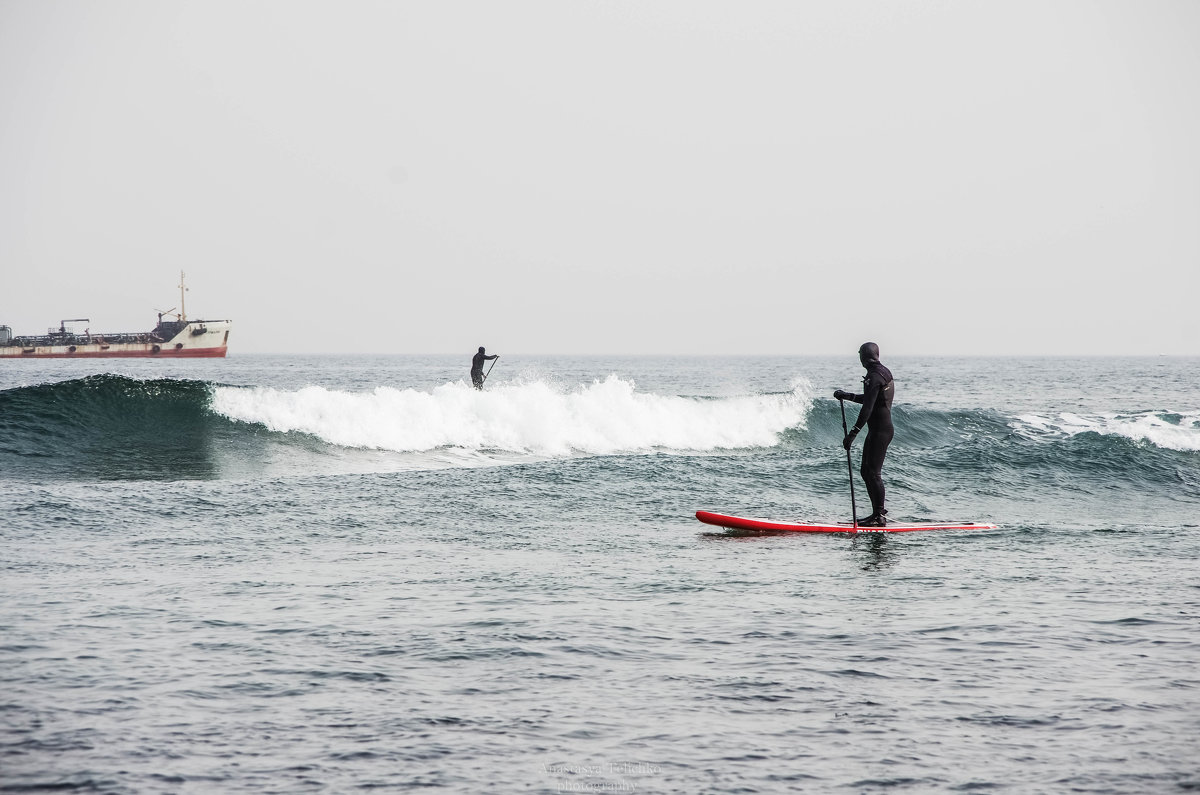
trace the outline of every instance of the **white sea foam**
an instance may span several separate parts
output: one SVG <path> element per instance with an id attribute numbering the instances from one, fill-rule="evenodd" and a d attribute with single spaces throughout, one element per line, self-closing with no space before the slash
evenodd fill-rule
<path id="1" fill-rule="evenodd" d="M 1053 417 L 1045 417 L 1031 414 L 1018 416 L 1012 426 L 1017 432 L 1027 436 L 1044 435 L 1071 436 L 1086 432 L 1117 436 L 1150 443 L 1160 448 L 1184 451 L 1200 451 L 1200 413 L 1182 414 L 1170 414 L 1162 412 L 1145 412 L 1131 415 L 1102 415 L 1086 416 L 1073 413 L 1063 413 Z"/>
<path id="2" fill-rule="evenodd" d="M 307 433 L 338 446 L 408 452 L 453 448 L 468 451 L 495 451 L 550 457 L 584 454 L 596 455 L 661 450 L 692 452 L 773 446 L 784 429 L 803 426 L 812 402 L 807 386 L 801 382 L 790 393 L 726 398 L 692 398 L 638 392 L 631 381 L 614 376 L 574 389 L 562 389 L 542 381 L 501 384 L 480 392 L 461 382 L 445 384 L 429 391 L 381 386 L 366 392 L 349 392 L 311 386 L 293 392 L 264 387 L 248 388 L 220 387 L 213 391 L 212 410 L 235 420 L 262 425 L 274 431 Z"/>

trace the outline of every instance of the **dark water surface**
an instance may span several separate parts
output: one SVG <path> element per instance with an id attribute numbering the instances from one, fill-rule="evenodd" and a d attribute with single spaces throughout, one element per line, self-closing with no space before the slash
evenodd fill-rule
<path id="1" fill-rule="evenodd" d="M 503 358 L 482 394 L 466 386 L 464 361 L 451 357 L 244 357 L 208 362 L 9 362 L 0 369 L 0 789 L 114 792 L 345 792 L 379 787 L 474 792 L 1181 792 L 1200 788 L 1200 402 L 1196 359 L 884 359 L 897 375 L 897 435 L 885 470 L 893 519 L 995 521 L 1000 530 L 876 536 L 727 536 L 693 520 L 696 508 L 783 519 L 848 519 L 849 493 L 835 388 L 853 389 L 862 373 L 853 358 Z"/>

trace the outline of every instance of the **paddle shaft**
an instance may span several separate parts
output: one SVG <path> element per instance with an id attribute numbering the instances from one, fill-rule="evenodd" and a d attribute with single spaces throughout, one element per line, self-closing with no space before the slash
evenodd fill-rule
<path id="1" fill-rule="evenodd" d="M 497 362 L 499 357 L 498 356 L 494 359 L 493 359 L 487 371 L 483 376 L 483 380 L 486 381 L 486 379 L 490 373 L 491 369 L 494 367 Z"/>
<path id="2" fill-rule="evenodd" d="M 855 498 L 854 483 L 850 451 L 848 447 L 846 449 L 846 456 L 850 485 L 850 489 L 852 508 L 852 514 L 853 526 L 857 529 L 857 522 Z M 848 428 L 845 413 L 844 404 L 844 400 L 839 398 L 839 404 L 841 408 L 842 422 L 844 436 L 848 435 Z"/>

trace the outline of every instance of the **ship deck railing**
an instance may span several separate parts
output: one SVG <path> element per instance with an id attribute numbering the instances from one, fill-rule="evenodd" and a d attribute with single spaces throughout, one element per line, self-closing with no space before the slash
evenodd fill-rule
<path id="1" fill-rule="evenodd" d="M 94 335 L 55 334 L 51 335 L 12 337 L 5 345 L 26 348 L 36 347 L 100 345 L 143 344 L 166 342 L 163 338 L 152 332 L 129 333 Z"/>

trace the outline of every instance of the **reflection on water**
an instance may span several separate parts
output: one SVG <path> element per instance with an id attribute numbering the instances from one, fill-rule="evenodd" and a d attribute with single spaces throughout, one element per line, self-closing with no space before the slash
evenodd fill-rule
<path id="1" fill-rule="evenodd" d="M 861 552 L 863 563 L 861 567 L 863 571 L 875 571 L 889 568 L 897 562 L 899 558 L 897 549 L 894 544 L 889 543 L 888 533 L 870 533 L 872 534 L 854 536 L 851 548 L 856 552 Z"/>
<path id="2" fill-rule="evenodd" d="M 772 536 L 803 535 L 792 531 L 774 530 L 732 529 L 728 529 L 720 532 L 704 532 L 699 535 L 703 538 L 712 540 L 727 539 L 747 539 Z"/>
<path id="3" fill-rule="evenodd" d="M 889 543 L 889 534 L 882 532 L 874 532 L 850 535 L 852 552 L 860 554 L 863 571 L 877 571 L 892 567 L 899 560 L 898 549 L 894 544 Z M 700 532 L 700 537 L 706 540 L 724 540 L 729 539 L 743 541 L 766 537 L 791 536 L 800 538 L 818 535 L 845 537 L 842 533 L 825 534 L 805 533 L 782 530 L 762 530 L 729 529 L 719 532 Z"/>

